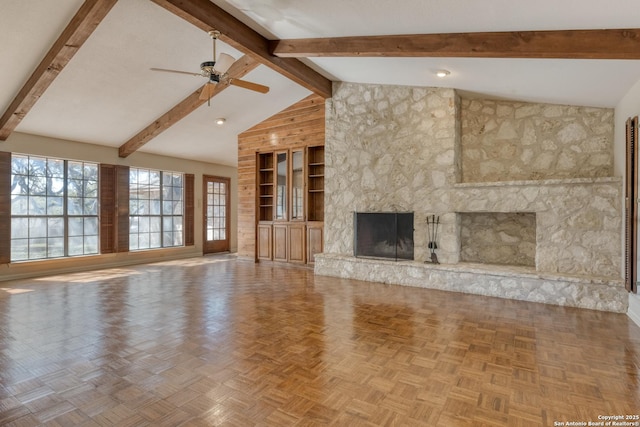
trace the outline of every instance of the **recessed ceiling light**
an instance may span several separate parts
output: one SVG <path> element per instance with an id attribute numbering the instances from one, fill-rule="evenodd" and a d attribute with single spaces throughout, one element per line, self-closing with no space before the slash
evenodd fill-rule
<path id="1" fill-rule="evenodd" d="M 436 76 L 440 78 L 443 78 L 449 75 L 450 73 L 450 71 L 443 69 L 436 71 Z"/>
<path id="2" fill-rule="evenodd" d="M 226 121 L 226 119 L 224 118 L 217 118 L 215 121 L 216 124 L 220 126 L 222 126 Z"/>

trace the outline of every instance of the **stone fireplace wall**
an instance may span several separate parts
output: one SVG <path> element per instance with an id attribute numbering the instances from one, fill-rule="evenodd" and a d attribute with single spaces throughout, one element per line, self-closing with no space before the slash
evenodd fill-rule
<path id="1" fill-rule="evenodd" d="M 441 214 L 441 230 L 443 237 L 439 255 L 448 262 L 457 261 L 457 238 L 449 238 L 456 235 L 455 213 L 449 211 L 448 191 L 457 181 L 459 168 L 455 164 L 460 137 L 456 130 L 459 123 L 459 99 L 453 89 L 446 89 L 337 83 L 334 88 L 333 99 L 327 101 L 325 156 L 325 253 L 353 254 L 353 212 L 380 211 L 414 212 L 414 253 L 416 259 L 426 259 L 428 253 L 426 219 L 427 215 L 433 213 Z"/>
<path id="2" fill-rule="evenodd" d="M 335 83 L 333 98 L 326 103 L 325 175 L 325 232 L 324 253 L 316 257 L 315 273 L 385 282 L 437 288 L 616 311 L 625 311 L 627 298 L 621 278 L 622 264 L 622 233 L 621 178 L 612 177 L 613 115 L 610 109 L 583 108 L 461 99 L 454 89 L 344 83 Z M 526 213 L 535 216 L 535 242 L 535 266 L 528 261 L 522 266 L 500 266 L 501 261 L 477 259 L 480 263 L 470 264 L 461 251 L 461 214 L 485 214 L 495 222 L 504 214 Z M 353 258 L 353 215 L 355 211 L 414 212 L 415 261 L 411 264 L 365 261 Z M 440 216 L 437 254 L 442 266 L 422 263 L 429 260 L 427 216 Z M 447 276 L 453 281 L 464 278 L 464 283 L 448 282 Z"/>
<path id="3" fill-rule="evenodd" d="M 608 109 L 476 99 L 461 99 L 462 165 L 462 182 L 485 182 L 609 177 L 613 175 L 613 109 Z"/>
<path id="4" fill-rule="evenodd" d="M 491 264 L 528 266 L 535 267 L 536 247 L 536 213 L 481 213 L 460 213 L 460 261 L 465 262 L 477 262 Z"/>

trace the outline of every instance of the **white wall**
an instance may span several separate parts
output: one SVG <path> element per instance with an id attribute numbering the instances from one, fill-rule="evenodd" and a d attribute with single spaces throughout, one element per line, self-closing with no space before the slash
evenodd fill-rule
<path id="1" fill-rule="evenodd" d="M 0 265 L 0 281 L 46 274 L 93 269 L 202 255 L 203 234 L 202 213 L 202 175 L 210 175 L 231 178 L 231 235 L 230 244 L 232 253 L 237 251 L 237 169 L 233 167 L 137 152 L 126 158 L 119 158 L 117 147 L 107 147 L 14 132 L 5 142 L 0 142 L 0 151 L 60 158 L 139 167 L 195 174 L 195 246 L 92 256 L 63 259 L 24 262 Z"/>
<path id="2" fill-rule="evenodd" d="M 616 107 L 615 112 L 614 160 L 614 175 L 625 177 L 625 167 L 626 145 L 625 127 L 627 119 L 636 115 L 640 116 L 640 79 L 629 91 Z M 640 294 L 629 294 L 629 305 L 628 314 L 631 319 L 640 326 Z M 624 240 L 620 244 L 624 246 Z M 636 262 L 640 263 L 640 259 Z"/>

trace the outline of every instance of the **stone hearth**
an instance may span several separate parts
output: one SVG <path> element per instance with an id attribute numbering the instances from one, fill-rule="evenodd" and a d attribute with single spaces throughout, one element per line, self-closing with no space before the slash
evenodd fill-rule
<path id="1" fill-rule="evenodd" d="M 626 311 L 627 297 L 621 277 L 622 267 L 622 184 L 620 178 L 612 177 L 613 112 L 609 109 L 602 109 L 461 99 L 453 89 L 444 89 L 339 83 L 334 86 L 334 97 L 326 103 L 325 230 L 324 254 L 316 256 L 316 274 L 473 293 L 611 311 Z M 415 261 L 392 262 L 354 259 L 353 254 L 353 228 L 352 215 L 353 211 L 415 211 L 414 231 Z M 473 248 L 461 247 L 467 236 L 463 214 L 478 214 L 474 221 L 486 214 L 512 216 L 522 214 L 525 222 L 535 221 L 534 237 L 525 231 L 517 245 L 523 248 L 516 262 L 477 258 L 484 263 L 468 263 Z M 440 265 L 424 264 L 429 259 L 427 218 L 432 215 L 440 216 L 438 247 Z M 497 264 L 524 264 L 517 267 Z"/>
<path id="2" fill-rule="evenodd" d="M 405 261 L 401 262 L 358 259 L 348 256 L 329 254 L 318 254 L 315 259 L 315 274 L 392 284 L 475 294 L 489 296 L 615 312 L 626 313 L 628 305 L 628 295 L 621 280 L 562 274 L 537 273 L 533 268 L 469 263 L 443 264 L 436 265 Z"/>

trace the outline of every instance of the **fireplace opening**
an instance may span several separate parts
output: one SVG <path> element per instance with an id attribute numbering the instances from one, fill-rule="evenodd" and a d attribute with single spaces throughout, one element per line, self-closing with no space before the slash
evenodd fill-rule
<path id="1" fill-rule="evenodd" d="M 354 212 L 354 257 L 363 257 L 402 260 L 414 260 L 414 212 L 397 213 L 381 212 Z"/>

